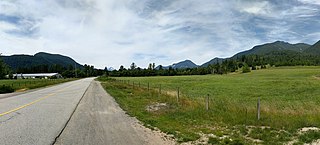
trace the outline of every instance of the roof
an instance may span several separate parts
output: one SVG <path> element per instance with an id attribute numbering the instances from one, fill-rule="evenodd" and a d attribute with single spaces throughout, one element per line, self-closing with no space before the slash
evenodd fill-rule
<path id="1" fill-rule="evenodd" d="M 58 73 L 37 73 L 35 74 L 13 74 L 14 78 L 16 76 L 21 76 L 22 75 L 24 77 L 48 77 L 57 75 L 61 75 Z"/>

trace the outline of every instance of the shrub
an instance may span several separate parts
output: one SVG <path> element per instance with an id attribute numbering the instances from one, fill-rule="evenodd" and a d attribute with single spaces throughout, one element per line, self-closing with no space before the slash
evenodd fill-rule
<path id="1" fill-rule="evenodd" d="M 7 86 L 4 85 L 0 86 L 0 94 L 9 93 L 14 92 L 14 90 L 11 86 Z"/>
<path id="2" fill-rule="evenodd" d="M 243 64 L 245 65 L 242 67 L 242 73 L 246 73 L 251 72 L 250 68 L 247 64 Z"/>

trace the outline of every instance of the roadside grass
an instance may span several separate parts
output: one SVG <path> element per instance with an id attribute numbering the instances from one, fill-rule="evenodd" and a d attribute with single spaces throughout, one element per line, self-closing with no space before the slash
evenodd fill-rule
<path id="1" fill-rule="evenodd" d="M 14 92 L 14 90 L 11 86 L 7 86 L 4 85 L 0 86 L 0 94 L 9 93 Z"/>
<path id="2" fill-rule="evenodd" d="M 315 140 L 320 139 L 320 131 L 312 130 L 311 130 L 307 132 L 302 134 L 303 135 L 299 136 L 299 141 L 303 143 L 310 143 Z"/>
<path id="3" fill-rule="evenodd" d="M 319 138 L 316 133 L 310 135 L 302 134 L 297 134 L 298 130 L 304 127 L 320 127 L 320 88 L 320 81 L 317 77 L 320 73 L 320 67 L 283 67 L 264 70 L 259 70 L 244 74 L 193 76 L 158 77 L 118 78 L 99 78 L 105 88 L 128 114 L 135 116 L 147 126 L 151 128 L 156 127 L 169 134 L 173 134 L 178 142 L 194 141 L 200 138 L 202 134 L 211 134 L 214 136 L 209 138 L 209 143 L 226 144 L 250 144 L 254 143 L 263 144 L 283 144 L 298 138 L 300 142 L 311 142 Z M 168 107 L 153 111 L 147 111 L 146 107 L 156 103 L 166 103 Z M 257 98 L 261 97 L 261 118 L 257 121 L 256 112 Z M 209 93 L 209 110 L 206 110 L 206 97 Z M 176 93 L 178 87 L 181 94 L 178 103 Z M 147 82 L 151 88 L 149 92 L 147 88 Z M 159 93 L 161 83 L 161 96 Z"/>
<path id="4" fill-rule="evenodd" d="M 11 88 L 10 90 L 12 93 L 12 89 L 14 91 L 21 91 L 38 88 L 52 85 L 66 82 L 76 80 L 74 79 L 19 79 L 15 80 L 0 80 L 0 86 L 7 89 L 10 88 Z"/>

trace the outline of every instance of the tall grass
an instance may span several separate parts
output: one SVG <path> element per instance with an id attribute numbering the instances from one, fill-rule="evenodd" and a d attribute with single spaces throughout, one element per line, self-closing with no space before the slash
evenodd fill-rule
<path id="1" fill-rule="evenodd" d="M 25 90 L 38 88 L 47 86 L 61 83 L 71 81 L 76 79 L 19 79 L 17 80 L 0 80 L 0 86 L 8 86 L 15 90 L 16 91 L 21 91 Z"/>

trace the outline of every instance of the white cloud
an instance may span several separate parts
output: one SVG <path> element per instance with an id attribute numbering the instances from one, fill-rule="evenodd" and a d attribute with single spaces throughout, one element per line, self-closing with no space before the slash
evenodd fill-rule
<path id="1" fill-rule="evenodd" d="M 5 22 L 1 22 L 0 20 L 0 30 L 5 31 L 9 31 L 18 30 L 18 29 L 15 25 Z"/>
<path id="2" fill-rule="evenodd" d="M 318 0 L 297 0 L 305 4 L 311 4 L 320 5 L 320 1 Z"/>
<path id="3" fill-rule="evenodd" d="M 249 49 L 255 45 L 282 38 L 287 40 L 296 42 L 299 38 L 300 31 L 293 31 L 296 27 L 294 20 L 299 18 L 305 21 L 307 18 L 316 16 L 319 12 L 314 5 L 294 5 L 285 9 L 269 1 L 251 0 L 247 1 L 191 0 L 165 0 L 161 1 L 155 0 L 109 0 L 105 1 L 87 0 L 49 0 L 45 1 L 31 0 L 17 0 L 13 1 L 0 1 L 0 50 L 5 54 L 17 54 L 21 53 L 32 54 L 41 51 L 64 54 L 72 57 L 81 63 L 91 64 L 101 68 L 107 66 L 117 68 L 121 65 L 128 67 L 133 62 L 143 67 L 152 62 L 165 65 L 186 59 L 191 59 L 199 65 L 215 57 L 228 57 L 240 51 Z M 1 19 L 1 15 L 14 16 L 19 20 L 18 25 Z M 6 33 L 9 29 L 22 33 L 31 33 L 28 36 Z M 260 21 L 253 21 L 256 17 Z"/>
<path id="4" fill-rule="evenodd" d="M 251 1 L 243 2 L 239 1 L 238 4 L 237 4 L 240 9 L 240 11 L 241 11 L 256 15 L 264 15 L 262 16 L 269 15 L 271 12 L 272 14 L 272 8 L 271 4 L 267 1 Z"/>

